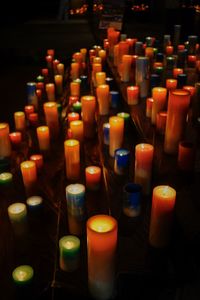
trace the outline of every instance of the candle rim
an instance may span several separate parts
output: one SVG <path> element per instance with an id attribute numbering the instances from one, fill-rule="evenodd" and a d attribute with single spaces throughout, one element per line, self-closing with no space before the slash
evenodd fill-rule
<path id="1" fill-rule="evenodd" d="M 27 161 L 23 161 L 21 164 L 21 168 L 29 168 L 35 166 L 36 166 L 35 162 L 31 160 L 25 160 Z"/>
<path id="2" fill-rule="evenodd" d="M 150 150 L 150 149 L 154 150 L 154 146 L 152 144 L 146 143 L 140 143 L 136 145 L 135 148 L 138 149 L 142 150 L 143 151 Z"/>
<path id="3" fill-rule="evenodd" d="M 87 220 L 87 228 L 89 228 L 92 232 L 96 233 L 105 234 L 105 235 L 116 230 L 117 226 L 117 220 L 113 217 L 109 215 L 103 214 L 97 214 L 99 215 L 95 215 L 91 217 Z M 92 228 L 91 224 L 95 219 L 99 219 L 97 218 L 110 219 L 108 220 L 112 222 L 112 225 L 110 229 L 106 231 L 98 231 L 93 228 Z"/>
<path id="4" fill-rule="evenodd" d="M 45 125 L 43 126 L 41 126 L 37 127 L 37 131 L 41 132 L 45 132 L 49 131 L 49 127 Z"/>
<path id="5" fill-rule="evenodd" d="M 79 249 L 80 245 L 80 240 L 77 236 L 73 235 L 66 235 L 62 236 L 59 240 L 59 247 L 64 249 L 65 250 L 69 251 L 73 251 L 77 249 Z M 70 248 L 65 247 L 64 243 L 66 242 L 70 241 L 68 242 L 74 242 L 73 246 L 74 247 Z"/>
<path id="6" fill-rule="evenodd" d="M 180 89 L 173 89 L 175 90 L 172 90 L 169 92 L 173 94 L 174 95 L 180 96 L 178 95 L 183 96 L 190 96 L 191 94 L 188 90 Z"/>
<path id="7" fill-rule="evenodd" d="M 66 194 L 70 193 L 71 194 L 76 195 L 77 193 L 77 189 L 76 191 L 77 187 L 79 189 L 79 193 L 84 193 L 85 191 L 85 186 L 82 184 L 78 183 L 74 183 L 74 184 L 67 185 L 66 188 Z"/>
<path id="8" fill-rule="evenodd" d="M 153 193 L 154 195 L 161 190 L 162 191 L 164 190 L 168 192 L 169 193 L 162 193 L 162 195 L 160 195 L 160 192 L 159 195 L 161 196 L 163 197 L 161 198 L 168 199 L 170 197 L 171 199 L 171 196 L 176 197 L 176 190 L 172 187 L 168 185 L 159 185 L 155 187 L 154 186 Z"/>
<path id="9" fill-rule="evenodd" d="M 53 101 L 48 101 L 50 102 L 46 102 L 44 103 L 44 107 L 46 107 L 51 108 L 56 106 L 57 109 L 57 103 Z"/>
<path id="10" fill-rule="evenodd" d="M 64 143 L 66 146 L 70 146 L 71 147 L 79 145 L 79 141 L 75 139 L 68 139 L 64 141 Z"/>
<path id="11" fill-rule="evenodd" d="M 20 202 L 16 202 L 8 206 L 8 213 L 11 214 L 9 213 L 13 214 L 13 212 L 15 216 L 19 214 L 19 216 L 22 212 L 26 212 L 26 205 L 24 203 Z M 18 208 L 21 210 L 17 211 L 13 210 L 16 208 Z"/>
<path id="12" fill-rule="evenodd" d="M 97 173 L 92 171 L 98 171 L 98 173 L 101 172 L 101 168 L 99 166 L 91 165 L 89 167 L 88 165 L 85 169 L 85 172 L 88 172 L 90 174 L 95 174 Z"/>
<path id="13" fill-rule="evenodd" d="M 44 199 L 40 196 L 32 196 L 28 198 L 27 199 L 26 201 L 27 205 L 32 206 L 34 206 L 42 204 L 43 200 Z M 35 200 L 34 202 L 32 201 Z"/>
<path id="14" fill-rule="evenodd" d="M 12 275 L 14 281 L 20 283 L 25 283 L 33 278 L 34 274 L 34 272 L 33 268 L 29 265 L 21 265 L 17 267 L 13 270 Z M 22 279 L 18 278 L 18 275 L 20 271 L 22 271 L 26 273 L 26 277 L 24 280 L 24 278 Z"/>

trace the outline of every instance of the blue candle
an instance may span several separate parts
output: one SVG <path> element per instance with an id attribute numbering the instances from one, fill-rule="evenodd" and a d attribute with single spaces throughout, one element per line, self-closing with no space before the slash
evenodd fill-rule
<path id="1" fill-rule="evenodd" d="M 123 213 L 128 216 L 131 217 L 135 217 L 139 215 L 140 214 L 141 206 L 141 196 L 142 186 L 139 184 L 131 183 L 127 183 L 123 188 Z"/>
<path id="2" fill-rule="evenodd" d="M 104 123 L 103 126 L 103 137 L 104 143 L 105 145 L 109 145 L 109 137 L 110 133 L 109 135 L 110 129 L 110 124 L 108 123 Z"/>
<path id="3" fill-rule="evenodd" d="M 34 106 L 37 110 L 38 103 L 38 99 L 36 93 L 36 83 L 34 82 L 27 82 L 26 87 L 27 85 L 27 96 L 28 104 L 30 105 L 34 105 Z"/>
<path id="4" fill-rule="evenodd" d="M 115 151 L 114 171 L 116 174 L 121 175 L 125 175 L 128 171 L 129 164 L 130 158 L 130 152 L 129 150 L 120 148 Z"/>
<path id="5" fill-rule="evenodd" d="M 113 108 L 117 108 L 119 105 L 119 99 L 120 101 L 119 96 L 119 92 L 117 91 L 110 91 L 111 101 L 111 107 Z"/>

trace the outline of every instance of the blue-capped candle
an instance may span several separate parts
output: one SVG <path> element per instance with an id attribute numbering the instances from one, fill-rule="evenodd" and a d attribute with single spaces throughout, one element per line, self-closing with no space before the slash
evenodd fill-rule
<path id="1" fill-rule="evenodd" d="M 28 104 L 30 105 L 34 105 L 34 106 L 37 110 L 38 104 L 38 100 L 36 92 L 36 82 L 27 82 L 26 87 L 27 85 L 27 96 Z"/>
<path id="2" fill-rule="evenodd" d="M 120 148 L 115 151 L 114 171 L 114 172 L 119 175 L 124 175 L 128 172 L 130 157 L 130 151 L 126 149 Z"/>
<path id="3" fill-rule="evenodd" d="M 71 184 L 66 187 L 66 198 L 67 202 L 68 220 L 69 232 L 74 235 L 78 235 L 78 236 L 82 234 L 84 217 L 85 215 L 85 186 L 82 184 L 77 183 L 75 184 Z"/>
<path id="4" fill-rule="evenodd" d="M 109 123 L 104 123 L 103 126 L 103 140 L 105 145 L 109 145 L 109 139 L 110 125 Z"/>
<path id="5" fill-rule="evenodd" d="M 117 91 L 110 91 L 111 102 L 110 103 L 112 108 L 117 108 L 119 105 L 119 100 L 120 100 L 119 96 L 119 92 Z"/>
<path id="6" fill-rule="evenodd" d="M 135 217 L 139 215 L 141 210 L 141 197 L 142 187 L 140 184 L 132 183 L 128 183 L 124 185 L 123 190 L 123 213 L 128 216 L 131 217 Z"/>

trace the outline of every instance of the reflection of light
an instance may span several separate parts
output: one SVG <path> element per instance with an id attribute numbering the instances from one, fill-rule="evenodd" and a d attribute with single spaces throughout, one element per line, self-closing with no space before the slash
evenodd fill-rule
<path id="1" fill-rule="evenodd" d="M 145 11 L 149 9 L 149 6 L 144 4 L 140 4 L 142 5 L 133 5 L 131 9 L 134 11 Z"/>

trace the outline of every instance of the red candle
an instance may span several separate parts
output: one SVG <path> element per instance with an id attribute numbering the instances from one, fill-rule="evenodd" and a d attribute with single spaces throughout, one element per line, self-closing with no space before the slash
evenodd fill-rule
<path id="1" fill-rule="evenodd" d="M 97 166 L 90 166 L 85 168 L 85 173 L 86 185 L 87 189 L 92 190 L 98 190 L 100 186 L 101 174 L 101 168 Z"/>
<path id="2" fill-rule="evenodd" d="M 42 99 L 42 90 L 40 89 L 36 89 L 36 94 L 39 101 Z"/>
<path id="3" fill-rule="evenodd" d="M 49 70 L 47 68 L 43 68 L 41 71 L 42 74 L 46 79 L 49 73 Z"/>
<path id="4" fill-rule="evenodd" d="M 177 46 L 178 51 L 183 50 L 185 49 L 185 45 L 181 44 Z"/>
<path id="5" fill-rule="evenodd" d="M 197 58 L 196 55 L 188 55 L 188 66 L 191 67 L 195 67 L 196 65 Z"/>
<path id="6" fill-rule="evenodd" d="M 165 51 L 167 56 L 169 56 L 173 54 L 174 48 L 174 47 L 169 45 L 167 46 L 166 47 L 166 51 Z"/>
<path id="7" fill-rule="evenodd" d="M 156 123 L 156 127 L 157 131 L 161 134 L 164 134 L 165 132 L 166 125 L 167 113 L 166 111 L 160 111 L 157 115 Z"/>
<path id="8" fill-rule="evenodd" d="M 37 82 L 36 85 L 36 89 L 44 90 L 44 82 Z"/>
<path id="9" fill-rule="evenodd" d="M 169 90 L 176 89 L 177 85 L 177 79 L 166 79 L 166 88 Z"/>
<path id="10" fill-rule="evenodd" d="M 35 154 L 30 156 L 30 160 L 35 162 L 37 170 L 37 171 L 41 171 L 41 168 L 42 170 L 44 164 L 43 160 L 43 156 L 40 154 Z"/>
<path id="11" fill-rule="evenodd" d="M 47 67 L 49 69 L 53 68 L 52 67 L 53 57 L 51 55 L 47 55 L 46 57 Z"/>
<path id="12" fill-rule="evenodd" d="M 28 105 L 24 107 L 25 115 L 26 113 L 26 117 L 27 119 L 30 113 L 34 113 L 34 106 L 32 105 Z"/>
<path id="13" fill-rule="evenodd" d="M 185 141 L 181 141 L 179 142 L 178 155 L 178 166 L 180 170 L 185 171 L 191 171 L 194 169 L 195 159 L 195 148 L 193 143 L 191 142 Z"/>
<path id="14" fill-rule="evenodd" d="M 134 105 L 138 104 L 139 94 L 139 86 L 128 86 L 127 89 L 127 101 L 128 105 Z"/>
<path id="15" fill-rule="evenodd" d="M 47 55 L 49 55 L 53 57 L 54 57 L 55 53 L 55 50 L 53 49 L 47 49 Z"/>
<path id="16" fill-rule="evenodd" d="M 22 141 L 22 136 L 21 132 L 13 132 L 9 134 L 10 140 L 12 145 L 19 146 Z"/>
<path id="17" fill-rule="evenodd" d="M 183 89 L 189 91 L 191 95 L 191 97 L 194 96 L 195 92 L 195 87 L 193 86 L 188 86 L 190 85 L 186 86 L 183 86 Z"/>
<path id="18" fill-rule="evenodd" d="M 153 99 L 154 98 L 147 98 L 146 101 L 146 117 L 151 118 L 152 113 Z"/>
<path id="19" fill-rule="evenodd" d="M 72 113 L 68 113 L 67 117 L 69 124 L 72 120 L 73 121 L 79 120 L 79 114 L 75 112 L 70 112 Z"/>
<path id="20" fill-rule="evenodd" d="M 157 113 L 165 108 L 167 97 L 167 89 L 163 87 L 154 87 L 152 90 L 152 98 L 154 99 L 153 103 L 152 110 L 151 120 L 152 124 L 156 124 L 156 119 Z"/>
<path id="21" fill-rule="evenodd" d="M 77 96 L 69 96 L 69 105 L 72 105 L 78 101 L 79 101 L 79 97 Z"/>
<path id="22" fill-rule="evenodd" d="M 173 77 L 176 78 L 177 78 L 178 74 L 183 74 L 183 69 L 181 68 L 174 68 L 173 71 Z"/>
<path id="23" fill-rule="evenodd" d="M 28 117 L 28 119 L 31 125 L 33 126 L 37 126 L 38 124 L 38 120 L 39 122 L 38 117 L 38 113 L 30 113 Z"/>

